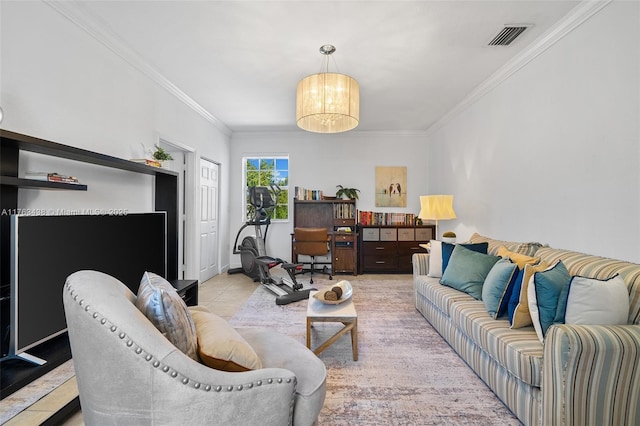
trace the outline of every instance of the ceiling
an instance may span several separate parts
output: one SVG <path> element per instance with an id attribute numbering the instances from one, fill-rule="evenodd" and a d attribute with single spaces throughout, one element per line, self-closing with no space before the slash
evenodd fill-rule
<path id="1" fill-rule="evenodd" d="M 243 1 L 77 1 L 67 4 L 84 17 L 94 31 L 108 36 L 116 50 L 126 51 L 150 72 L 168 82 L 201 107 L 209 118 L 233 131 L 285 131 L 295 129 L 295 93 L 297 82 L 304 77 L 322 71 L 323 57 L 319 52 L 319 46 L 332 43 L 337 49 L 329 66 L 330 71 L 350 74 L 360 83 L 360 131 L 425 131 L 459 103 L 475 88 L 564 17 L 579 1 L 513 1 L 452 0 L 430 1 Z M 488 43 L 507 24 L 533 24 L 510 46 L 489 47 Z"/>

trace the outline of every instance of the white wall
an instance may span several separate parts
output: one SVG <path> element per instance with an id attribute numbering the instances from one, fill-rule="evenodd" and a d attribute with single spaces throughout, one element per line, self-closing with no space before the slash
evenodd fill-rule
<path id="1" fill-rule="evenodd" d="M 280 133 L 236 133 L 230 146 L 228 136 L 43 2 L 0 2 L 0 104 L 6 113 L 2 128 L 124 158 L 140 156 L 141 144 L 150 146 L 162 139 L 193 147 L 197 155 L 221 163 L 221 265 L 239 266 L 239 259 L 231 258 L 231 245 L 242 220 L 240 211 L 242 155 L 289 153 L 291 160 L 291 184 L 333 193 L 337 183 L 362 189 L 358 209 L 385 211 L 374 206 L 374 166 L 408 166 L 409 206 L 388 211 L 419 212 L 419 195 L 438 192 L 454 194 L 458 220 L 446 224 L 464 239 L 475 231 L 499 238 L 514 240 L 537 240 L 556 246 L 640 262 L 640 154 L 640 82 L 639 3 L 615 1 L 428 138 L 420 134 L 350 133 L 337 135 L 317 135 L 304 132 Z M 151 181 L 150 177 L 75 164 L 48 161 L 43 165 L 37 155 L 27 155 L 23 169 L 54 165 L 59 173 L 75 174 L 90 185 L 89 191 L 79 193 L 20 190 L 21 208 L 126 208 L 133 212 L 152 209 Z M 289 259 L 291 223 L 273 225 L 268 246 L 270 254 Z"/>
<path id="2" fill-rule="evenodd" d="M 430 137 L 429 166 L 430 191 L 455 194 L 455 207 L 458 218 L 453 224 L 460 238 L 466 238 L 474 231 L 497 238 L 516 241 L 535 240 L 557 247 L 640 262 L 640 4 L 636 2 L 614 1 L 477 102 Z"/>
<path id="3" fill-rule="evenodd" d="M 209 121 L 155 83 L 102 44 L 45 3 L 1 1 L 0 6 L 0 103 L 5 115 L 1 128 L 122 158 L 140 158 L 143 154 L 142 146 L 151 147 L 162 139 L 194 148 L 197 155 L 221 163 L 221 205 L 228 205 L 229 161 L 229 139 Z M 23 209 L 99 209 L 118 208 L 136 212 L 153 210 L 153 181 L 151 177 L 25 153 L 21 157 L 21 170 L 52 171 L 76 176 L 90 187 L 87 192 L 19 190 L 19 207 Z M 222 247 L 228 247 L 228 230 L 222 225 L 220 236 Z M 220 264 L 228 264 L 229 258 L 225 249 Z M 224 209 L 221 213 L 221 224 L 229 220 Z M 190 276 L 197 277 L 197 271 L 189 270 Z"/>
<path id="4" fill-rule="evenodd" d="M 241 180 L 235 178 L 242 175 L 242 156 L 288 154 L 291 161 L 289 179 L 291 192 L 294 186 L 322 190 L 325 195 L 335 195 L 337 184 L 360 189 L 359 198 L 356 205 L 359 210 L 419 213 L 419 196 L 424 195 L 427 187 L 427 172 L 425 162 L 426 152 L 425 135 L 412 133 L 370 133 L 354 131 L 341 134 L 315 134 L 301 131 L 286 133 L 233 133 L 231 148 L 231 171 L 232 177 L 230 214 L 231 239 L 229 249 L 231 253 L 235 235 L 242 224 L 241 201 L 244 193 Z M 388 208 L 375 206 L 375 166 L 407 166 L 407 208 Z M 289 260 L 291 251 L 291 233 L 293 229 L 293 211 L 288 223 L 274 223 L 270 228 L 267 240 L 267 254 Z M 239 255 L 230 260 L 233 267 L 240 266 Z M 293 193 L 290 192 L 290 202 L 293 207 Z"/>

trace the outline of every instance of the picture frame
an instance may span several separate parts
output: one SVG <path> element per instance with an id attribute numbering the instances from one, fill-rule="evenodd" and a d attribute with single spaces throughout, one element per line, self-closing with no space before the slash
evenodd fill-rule
<path id="1" fill-rule="evenodd" d="M 375 207 L 407 207 L 407 166 L 376 166 L 375 173 Z"/>

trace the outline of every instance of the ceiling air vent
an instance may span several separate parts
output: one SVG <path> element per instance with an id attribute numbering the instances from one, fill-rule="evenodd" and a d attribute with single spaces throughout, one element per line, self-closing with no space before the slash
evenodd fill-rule
<path id="1" fill-rule="evenodd" d="M 507 25 L 487 44 L 490 46 L 508 46 L 521 34 L 530 26 L 528 25 Z"/>

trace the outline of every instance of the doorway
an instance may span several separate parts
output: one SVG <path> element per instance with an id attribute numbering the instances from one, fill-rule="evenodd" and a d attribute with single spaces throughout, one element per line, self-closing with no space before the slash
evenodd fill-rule
<path id="1" fill-rule="evenodd" d="M 196 273 L 196 267 L 190 267 L 187 261 L 194 253 L 193 242 L 197 241 L 197 234 L 192 224 L 195 222 L 195 214 L 194 210 L 196 194 L 195 177 L 197 177 L 195 165 L 195 152 L 193 148 L 160 138 L 157 144 L 174 158 L 170 160 L 163 166 L 179 174 L 178 185 L 178 222 L 177 226 L 178 230 L 178 279 L 192 279 Z"/>
<path id="2" fill-rule="evenodd" d="M 218 230 L 219 170 L 219 165 L 211 161 L 201 158 L 200 164 L 200 262 L 199 279 L 201 283 L 211 278 L 219 273 L 219 267 L 218 260 L 219 256 L 218 249 L 218 242 L 219 234 Z"/>

